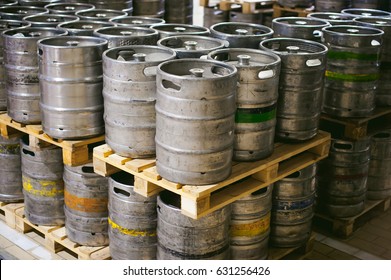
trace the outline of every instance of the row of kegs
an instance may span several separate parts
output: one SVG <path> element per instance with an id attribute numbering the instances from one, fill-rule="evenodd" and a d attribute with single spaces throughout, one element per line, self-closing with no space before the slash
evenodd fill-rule
<path id="1" fill-rule="evenodd" d="M 273 151 L 275 135 L 282 140 L 301 141 L 313 138 L 317 133 L 321 110 L 336 116 L 364 116 L 373 111 L 376 96 L 380 105 L 390 105 L 390 81 L 387 77 L 390 43 L 382 37 L 385 32 L 389 33 L 391 20 L 389 12 L 383 17 L 356 17 L 353 21 L 366 26 L 352 25 L 332 25 L 326 20 L 307 18 L 277 18 L 273 20 L 273 29 L 266 26 L 231 22 L 215 24 L 210 28 L 188 25 L 164 24 L 154 25 L 149 28 L 135 27 L 109 27 L 96 29 L 92 36 L 66 36 L 67 29 L 31 27 L 12 29 L 3 32 L 5 80 L 9 116 L 22 123 L 42 122 L 43 129 L 50 137 L 64 139 L 84 138 L 105 133 L 106 141 L 118 155 L 135 158 L 151 157 L 156 154 L 158 172 L 165 179 L 183 184 L 202 185 L 222 181 L 230 175 L 232 158 L 239 161 L 253 161 L 268 157 Z M 380 61 L 383 68 L 379 82 Z M 384 31 L 367 25 L 384 27 Z"/>
<path id="2" fill-rule="evenodd" d="M 108 178 L 102 177 L 94 173 L 92 163 L 74 167 L 63 165 L 61 149 L 53 146 L 35 148 L 29 145 L 29 137 L 0 138 L 0 201 L 7 202 L 24 201 L 26 218 L 32 223 L 39 225 L 64 225 L 69 239 L 81 245 L 90 246 L 109 246 L 112 259 L 267 259 L 270 245 L 278 247 L 302 246 L 310 239 L 316 187 L 316 165 L 311 165 L 279 181 L 215 211 L 197 220 L 184 216 L 181 212 L 180 197 L 168 191 L 146 198 L 134 192 L 134 178 L 131 174 L 123 172 L 117 173 Z"/>
<path id="3" fill-rule="evenodd" d="M 382 9 L 391 10 L 391 7 L 388 0 L 277 0 L 277 4 L 278 3 L 283 6 L 293 8 L 298 7 L 305 8 L 309 8 L 314 6 L 316 11 L 325 12 L 337 12 L 347 8 L 352 8 L 375 9 Z"/>
<path id="4" fill-rule="evenodd" d="M 168 22 L 173 23 L 179 23 L 192 24 L 193 20 L 193 0 L 113 0 L 109 1 L 95 0 L 82 0 L 78 1 L 72 0 L 13 0 L 0 1 L 0 6 L 9 7 L 2 12 L 12 14 L 17 13 L 21 16 L 25 16 L 40 13 L 50 12 L 51 14 L 72 15 L 76 13 L 82 18 L 98 20 L 104 20 L 108 17 L 129 15 L 150 17 L 163 19 Z M 98 9 L 98 14 L 86 11 L 91 9 Z"/>

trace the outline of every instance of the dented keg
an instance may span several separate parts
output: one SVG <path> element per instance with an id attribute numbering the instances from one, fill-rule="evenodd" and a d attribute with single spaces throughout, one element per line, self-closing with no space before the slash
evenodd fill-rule
<path id="1" fill-rule="evenodd" d="M 262 49 L 271 51 L 280 56 L 281 60 L 281 70 L 279 84 L 279 95 L 277 105 L 277 115 L 276 136 L 285 140 L 294 140 L 299 141 L 311 139 L 317 134 L 321 109 L 323 81 L 324 81 L 324 73 L 326 66 L 326 58 L 327 48 L 322 44 L 315 42 L 306 40 L 290 38 L 276 38 L 263 41 L 260 45 Z"/>
<path id="2" fill-rule="evenodd" d="M 33 15 L 23 18 L 23 20 L 31 24 L 32 27 L 52 27 L 54 28 L 58 26 L 58 24 L 65 22 L 76 21 L 80 19 L 76 16 L 72 15 L 64 15 L 48 14 L 44 14 L 42 15 Z"/>
<path id="3" fill-rule="evenodd" d="M 106 27 L 111 27 L 115 26 L 115 24 L 110 22 L 97 21 L 81 20 L 79 21 L 67 22 L 59 24 L 57 27 L 58 29 L 65 30 L 67 31 L 69 36 L 94 36 L 94 31 L 101 28 Z"/>
<path id="4" fill-rule="evenodd" d="M 276 111 L 278 95 L 278 88 L 281 59 L 276 55 L 272 53 L 259 50 L 233 48 L 219 50 L 212 52 L 208 55 L 209 58 L 225 62 L 235 66 L 238 71 L 239 81 L 236 101 L 237 105 L 235 120 L 234 160 L 239 161 L 253 161 L 265 158 L 272 154 L 274 147 L 274 140 L 276 121 Z"/>
<path id="5" fill-rule="evenodd" d="M 10 137 L 9 139 L 5 138 L 0 135 L 0 202 L 14 202 L 23 201 L 24 198 L 22 190 L 23 189 L 22 182 L 21 162 L 20 145 L 20 137 Z"/>
<path id="6" fill-rule="evenodd" d="M 45 14 L 49 13 L 49 10 L 45 8 L 38 7 L 22 6 L 2 6 L 4 7 L 0 7 L 0 18 L 2 19 L 6 19 L 21 20 L 25 17 L 30 15 L 39 14 Z"/>
<path id="7" fill-rule="evenodd" d="M 3 60 L 3 36 L 0 36 L 0 111 L 6 111 L 7 109 L 7 99 L 5 86 L 6 82 L 5 77 L 5 72 Z M 30 24 L 20 20 L 18 20 L 0 19 L 0 31 L 1 33 L 7 30 L 22 27 L 26 27 L 30 26 Z"/>
<path id="8" fill-rule="evenodd" d="M 351 0 L 315 0 L 315 7 L 316 11 L 321 12 L 334 12 L 338 13 L 342 10 L 345 9 L 350 8 Z"/>
<path id="9" fill-rule="evenodd" d="M 293 8 L 298 7 L 305 7 L 307 8 L 312 6 L 313 4 L 313 0 L 277 0 L 277 3 L 281 5 L 282 6 Z"/>
<path id="10" fill-rule="evenodd" d="M 108 245 L 109 241 L 108 234 L 108 179 L 97 174 L 94 171 L 92 163 L 74 167 L 65 165 L 63 177 L 64 183 L 64 210 L 66 219 L 65 224 L 66 233 L 69 239 L 79 244 L 87 246 L 101 246 Z"/>
<path id="11" fill-rule="evenodd" d="M 111 49 L 103 53 L 103 92 L 105 113 L 104 114 L 106 143 L 119 155 L 134 158 L 142 158 L 154 156 L 155 152 L 156 114 L 155 110 L 156 96 L 156 66 L 163 62 L 174 59 L 176 54 L 171 50 L 154 46 L 131 46 Z"/>
<path id="12" fill-rule="evenodd" d="M 212 51 L 218 50 L 228 46 L 228 42 L 215 38 L 208 37 L 204 36 L 186 35 L 177 35 L 160 39 L 157 43 L 158 46 L 169 48 L 175 51 L 177 55 L 177 58 L 200 58 L 203 56 L 205 56 Z"/>
<path id="13" fill-rule="evenodd" d="M 370 140 L 365 138 L 364 139 L 353 141 L 338 139 L 332 139 L 329 157 L 323 160 L 319 163 L 318 184 L 319 205 L 321 209 L 324 208 L 329 215 L 333 217 L 340 218 L 350 217 L 359 214 L 364 209 L 364 205 L 367 189 L 368 172 L 370 156 Z"/>
<path id="14" fill-rule="evenodd" d="M 192 24 L 193 22 L 193 0 L 165 0 L 165 10 L 164 19 L 169 23 L 175 23 Z"/>
<path id="15" fill-rule="evenodd" d="M 24 211 L 27 219 L 33 224 L 49 226 L 54 225 L 63 225 L 65 221 L 64 206 L 64 192 L 63 171 L 64 167 L 62 153 L 62 149 L 52 145 L 40 148 L 29 146 L 29 141 L 28 137 L 23 137 L 20 143 L 21 149 L 22 175 L 24 199 Z"/>
<path id="16" fill-rule="evenodd" d="M 373 200 L 378 200 L 385 199 L 391 196 L 391 130 L 385 130 L 375 134 L 371 138 L 371 155 L 370 159 L 367 186 L 367 198 Z"/>
<path id="17" fill-rule="evenodd" d="M 391 46 L 391 18 L 371 17 L 359 17 L 354 20 L 358 25 L 370 27 L 382 30 L 384 33 L 380 57 L 380 66 L 379 79 L 378 84 L 376 90 L 376 105 L 381 106 L 391 106 Z"/>
<path id="18" fill-rule="evenodd" d="M 310 40 L 320 42 L 322 34 L 321 30 L 325 27 L 330 25 L 327 21 L 320 19 L 309 18 L 303 17 L 280 17 L 272 20 L 272 28 L 274 31 L 274 37 L 281 37 L 303 39 Z"/>
<path id="19" fill-rule="evenodd" d="M 121 16 L 123 17 L 118 17 L 110 19 L 110 21 L 118 26 L 129 26 L 136 27 L 134 26 L 143 27 L 151 27 L 152 25 L 165 23 L 165 20 L 158 18 L 154 18 L 138 16 Z"/>
<path id="20" fill-rule="evenodd" d="M 226 179 L 231 173 L 233 150 L 237 84 L 237 71 L 235 67 L 221 62 L 196 59 L 181 59 L 165 62 L 159 65 L 157 72 L 156 134 L 156 154 L 157 160 L 156 165 L 158 173 L 167 180 L 184 184 L 212 184 Z"/>
<path id="21" fill-rule="evenodd" d="M 194 35 L 205 36 L 209 36 L 210 32 L 208 28 L 194 25 L 182 24 L 172 24 L 167 23 L 163 24 L 160 24 L 151 26 L 151 28 L 158 31 L 159 33 L 160 38 L 163 38 L 171 36 L 180 35 Z"/>
<path id="22" fill-rule="evenodd" d="M 9 30 L 4 32 L 3 36 L 4 50 L 4 64 L 6 80 L 6 87 L 8 114 L 10 117 L 20 123 L 27 124 L 39 123 L 41 120 L 41 110 L 39 105 L 41 92 L 40 88 L 38 70 L 37 41 L 48 36 L 59 36 L 66 35 L 66 32 L 55 28 L 43 27 L 24 27 Z"/>
<path id="23" fill-rule="evenodd" d="M 86 3 L 56 3 L 52 4 L 49 4 L 45 6 L 49 11 L 50 14 L 72 15 L 76 15 L 74 14 L 79 11 L 84 10 L 94 9 L 95 7 L 94 5 Z"/>
<path id="24" fill-rule="evenodd" d="M 316 13 L 311 13 L 307 15 L 307 17 L 315 19 L 321 19 L 327 21 L 331 25 L 335 26 L 336 25 L 355 25 L 354 18 L 356 18 L 356 16 L 346 14 L 331 12 L 314 12 Z"/>
<path id="25" fill-rule="evenodd" d="M 158 40 L 159 35 L 157 31 L 150 28 L 144 27 L 113 26 L 115 27 L 105 27 L 98 29 L 94 31 L 94 36 L 99 37 L 108 41 L 108 49 L 116 47 L 131 45 L 156 45 Z"/>
<path id="26" fill-rule="evenodd" d="M 324 92 L 323 111 L 331 115 L 341 117 L 364 117 L 369 115 L 375 107 L 375 97 L 376 89 L 379 77 L 380 54 L 383 34 L 382 30 L 372 28 L 356 26 L 343 26 L 337 26 L 325 27 L 323 30 L 323 37 L 325 45 L 329 48 L 327 56 L 327 63 L 325 79 Z"/>
<path id="27" fill-rule="evenodd" d="M 67 37 L 47 38 L 41 40 L 38 44 L 40 81 L 41 89 L 41 101 L 40 105 L 42 112 L 42 125 L 43 129 L 49 136 L 62 139 L 83 138 L 90 137 L 104 133 L 103 110 L 103 100 L 102 91 L 103 83 L 102 54 L 107 48 L 107 40 L 99 38 L 72 36 Z"/>
<path id="28" fill-rule="evenodd" d="M 279 247 L 287 247 L 300 246 L 307 242 L 310 237 L 312 220 L 314 213 L 314 206 L 316 186 L 316 173 L 317 167 L 315 163 L 298 171 L 276 182 L 273 188 L 273 202 L 271 224 L 270 240 L 273 245 Z"/>
<path id="29" fill-rule="evenodd" d="M 270 185 L 232 203 L 232 209 L 230 227 L 230 239 L 231 259 L 242 259 L 246 260 L 251 259 L 266 259 L 268 255 L 268 244 L 270 228 L 270 213 L 272 206 L 272 191 L 273 185 Z"/>
<path id="30" fill-rule="evenodd" d="M 144 197 L 134 192 L 134 177 L 130 173 L 120 172 L 113 175 L 109 178 L 109 243 L 110 254 L 114 260 L 152 260 L 156 259 L 157 241 L 157 236 L 156 232 L 157 224 L 156 199 L 156 195 L 148 197 Z"/>
<path id="31" fill-rule="evenodd" d="M 196 220 L 181 214 L 180 197 L 174 193 L 168 191 L 164 191 L 159 194 L 157 201 L 157 210 L 158 216 L 157 235 L 158 239 L 157 256 L 158 260 L 225 260 L 230 258 L 230 252 L 229 227 L 231 211 L 231 205 L 228 205 Z"/>
<path id="32" fill-rule="evenodd" d="M 75 15 L 79 17 L 81 19 L 79 20 L 99 21 L 108 21 L 113 18 L 121 16 L 125 16 L 129 15 L 126 12 L 118 10 L 106 9 L 93 9 L 89 10 L 82 10 L 75 13 Z"/>
<path id="33" fill-rule="evenodd" d="M 255 24 L 235 22 L 223 22 L 215 24 L 210 27 L 211 36 L 219 39 L 226 40 L 230 43 L 230 48 L 248 48 L 259 49 L 259 43 L 264 40 L 272 37 L 274 31 L 270 28 L 266 26 Z"/>
<path id="34" fill-rule="evenodd" d="M 375 9 L 365 9 L 351 8 L 349 9 L 345 9 L 341 11 L 341 13 L 348 14 L 356 16 L 367 17 L 373 17 L 371 16 L 378 17 L 391 17 L 391 12 L 384 11 Z"/>
<path id="35" fill-rule="evenodd" d="M 133 15 L 137 16 L 141 16 L 156 17 L 163 18 L 165 13 L 165 1 L 163 0 L 133 0 Z"/>

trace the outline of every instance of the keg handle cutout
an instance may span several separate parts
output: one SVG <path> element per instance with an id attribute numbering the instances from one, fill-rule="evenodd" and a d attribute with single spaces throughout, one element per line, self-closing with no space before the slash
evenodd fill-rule
<path id="1" fill-rule="evenodd" d="M 169 81 L 164 79 L 163 81 L 162 79 L 162 85 L 165 89 L 176 90 L 174 91 L 179 91 L 181 90 L 181 86 L 177 84 L 172 82 L 173 81 Z"/>
<path id="2" fill-rule="evenodd" d="M 300 178 L 302 174 L 301 175 L 301 171 L 297 171 L 285 177 L 288 178 Z"/>
<path id="3" fill-rule="evenodd" d="M 133 57 L 136 52 L 133 50 L 119 50 L 116 55 L 117 59 L 117 60 L 122 61 L 127 61 L 132 60 Z"/>
<path id="4" fill-rule="evenodd" d="M 319 59 L 311 59 L 306 61 L 306 66 L 311 67 L 316 67 L 322 65 L 322 61 Z"/>
<path id="5" fill-rule="evenodd" d="M 382 44 L 380 42 L 376 40 L 372 40 L 371 42 L 371 46 L 379 46 Z"/>
<path id="6" fill-rule="evenodd" d="M 352 144 L 344 143 L 333 143 L 333 149 L 336 150 L 353 150 L 353 146 Z"/>
<path id="7" fill-rule="evenodd" d="M 23 148 L 22 151 L 25 155 L 29 155 L 33 157 L 35 157 L 35 153 L 31 151 L 27 150 Z"/>
<path id="8" fill-rule="evenodd" d="M 129 197 L 130 197 L 130 193 L 122 189 L 120 189 L 116 187 L 113 188 L 114 193 L 120 196 Z"/>
<path id="9" fill-rule="evenodd" d="M 263 79 L 267 79 L 271 78 L 275 76 L 275 71 L 274 71 L 271 69 L 267 70 L 261 71 L 258 73 L 258 78 L 262 80 Z"/>
<path id="10" fill-rule="evenodd" d="M 373 138 L 382 139 L 386 139 L 391 138 L 391 133 L 385 132 L 382 132 L 378 133 L 374 135 L 373 134 Z"/>
<path id="11" fill-rule="evenodd" d="M 226 68 L 218 66 L 212 66 L 211 69 L 211 71 L 214 75 L 219 76 L 225 76 L 230 74 L 229 70 L 226 69 Z"/>
<path id="12" fill-rule="evenodd" d="M 91 166 L 83 166 L 81 169 L 83 173 L 94 174 L 94 168 Z"/>
<path id="13" fill-rule="evenodd" d="M 320 30 L 315 30 L 313 33 L 314 38 L 322 38 L 323 34 L 324 33 Z"/>

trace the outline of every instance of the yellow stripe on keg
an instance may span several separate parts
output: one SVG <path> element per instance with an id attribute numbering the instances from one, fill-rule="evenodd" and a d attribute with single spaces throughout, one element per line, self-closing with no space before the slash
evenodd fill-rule
<path id="1" fill-rule="evenodd" d="M 108 222 L 110 226 L 114 229 L 116 229 L 123 234 L 136 237 L 141 236 L 147 236 L 151 237 L 156 236 L 156 231 L 151 232 L 149 231 L 144 231 L 129 229 L 123 227 L 115 223 L 109 218 L 108 217 Z"/>
<path id="2" fill-rule="evenodd" d="M 26 177 L 22 175 L 23 183 L 23 189 L 27 192 L 33 195 L 45 197 L 55 197 L 63 195 L 64 191 L 64 189 L 62 188 L 58 188 L 58 181 L 52 181 L 44 180 L 38 181 L 42 189 L 36 190 L 31 182 L 31 178 Z"/>
<path id="3" fill-rule="evenodd" d="M 260 235 L 265 233 L 269 230 L 270 226 L 270 215 L 271 217 L 270 211 L 269 213 L 265 215 L 262 219 L 256 221 L 256 222 L 244 224 L 232 224 L 231 227 L 231 236 L 233 237 L 246 236 L 255 236 Z"/>

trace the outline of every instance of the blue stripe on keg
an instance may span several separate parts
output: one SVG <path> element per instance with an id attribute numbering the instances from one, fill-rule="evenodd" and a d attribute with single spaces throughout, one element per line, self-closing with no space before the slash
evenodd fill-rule
<path id="1" fill-rule="evenodd" d="M 284 201 L 274 200 L 273 203 L 273 209 L 276 210 L 294 210 L 303 209 L 313 205 L 315 198 L 314 196 L 310 197 L 310 198 L 298 201 Z"/>

